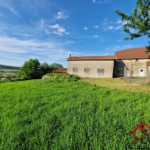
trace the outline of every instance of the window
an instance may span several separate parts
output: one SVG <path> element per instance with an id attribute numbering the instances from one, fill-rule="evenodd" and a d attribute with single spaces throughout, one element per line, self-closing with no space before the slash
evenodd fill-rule
<path id="1" fill-rule="evenodd" d="M 73 71 L 78 71 L 78 68 L 73 68 Z"/>
<path id="2" fill-rule="evenodd" d="M 104 69 L 98 69 L 98 73 L 104 73 Z"/>
<path id="3" fill-rule="evenodd" d="M 140 72 L 143 72 L 143 69 L 141 69 Z"/>
<path id="4" fill-rule="evenodd" d="M 84 68 L 85 73 L 86 72 L 90 72 L 90 68 Z"/>

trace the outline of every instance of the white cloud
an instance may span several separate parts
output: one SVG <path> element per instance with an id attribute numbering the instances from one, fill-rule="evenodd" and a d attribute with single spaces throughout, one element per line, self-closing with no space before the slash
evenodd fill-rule
<path id="1" fill-rule="evenodd" d="M 85 27 L 83 28 L 86 30 L 89 28 Z"/>
<path id="2" fill-rule="evenodd" d="M 112 52 L 114 52 L 127 49 L 132 47 L 134 46 L 128 45 L 121 45 L 123 46 L 117 45 L 113 45 L 115 46 L 110 46 L 105 49 L 105 51 L 110 52 L 114 51 Z"/>
<path id="3" fill-rule="evenodd" d="M 122 23 L 122 20 L 118 20 L 117 23 L 117 24 Z"/>
<path id="4" fill-rule="evenodd" d="M 51 33 L 56 34 L 62 36 L 64 35 L 62 33 L 57 31 L 54 31 Z"/>
<path id="5" fill-rule="evenodd" d="M 130 31 L 131 33 L 135 33 L 135 29 L 131 28 Z"/>
<path id="6" fill-rule="evenodd" d="M 103 42 L 105 40 L 100 40 Z"/>
<path id="7" fill-rule="evenodd" d="M 122 40 L 117 40 L 117 42 L 120 42 Z"/>
<path id="8" fill-rule="evenodd" d="M 56 14 L 58 15 L 54 17 L 57 19 L 64 19 L 68 18 L 68 16 L 63 14 L 65 13 L 63 12 L 59 12 Z"/>
<path id="9" fill-rule="evenodd" d="M 116 30 L 122 28 L 122 26 L 119 26 L 115 28 Z"/>
<path id="10" fill-rule="evenodd" d="M 43 29 L 45 26 L 45 21 L 42 19 L 38 24 L 38 28 L 41 29 Z"/>
<path id="11" fill-rule="evenodd" d="M 7 9 L 13 13 L 19 16 L 20 16 L 17 11 L 16 11 L 14 7 L 13 2 L 12 0 L 6 0 L 8 1 L 4 0 L 0 0 L 0 7 L 3 7 Z"/>
<path id="12" fill-rule="evenodd" d="M 26 37 L 33 36 L 29 34 L 18 33 L 13 33 L 19 35 Z"/>
<path id="13" fill-rule="evenodd" d="M 59 24 L 55 24 L 57 25 L 51 25 L 47 27 L 59 29 L 60 28 Z"/>
<path id="14" fill-rule="evenodd" d="M 47 26 L 53 29 L 59 29 L 56 31 L 51 32 L 54 34 L 56 34 L 62 36 L 64 35 L 62 34 L 66 34 L 69 35 L 71 33 L 67 32 L 66 31 L 63 27 L 59 26 L 59 24 L 57 24 L 53 25 Z"/>
<path id="15" fill-rule="evenodd" d="M 109 30 L 113 29 L 113 26 L 109 26 L 108 29 L 111 29 Z"/>
<path id="16" fill-rule="evenodd" d="M 95 26 L 95 28 L 98 28 L 100 26 Z"/>
<path id="17" fill-rule="evenodd" d="M 52 33 L 50 32 L 49 31 L 45 29 L 45 33 L 48 34 Z"/>
<path id="18" fill-rule="evenodd" d="M 58 31 L 60 32 L 64 32 L 67 31 L 63 28 L 59 28 Z"/>
<path id="19" fill-rule="evenodd" d="M 44 58 L 44 61 L 49 61 L 49 59 L 50 57 L 52 61 L 55 60 L 59 59 L 63 60 L 67 58 L 69 56 L 69 52 L 63 48 L 66 45 L 75 43 L 72 41 L 70 41 L 62 43 L 51 42 L 47 41 L 48 42 L 36 40 L 20 40 L 16 38 L 2 37 L 0 37 L 0 58 L 6 57 L 9 58 L 23 60 L 24 63 L 24 60 L 28 60 L 31 55 L 31 53 L 37 57 L 38 57 L 38 54 L 40 59 Z M 25 55 L 26 54 L 28 55 Z"/>
<path id="20" fill-rule="evenodd" d="M 98 38 L 98 35 L 95 35 L 92 37 L 97 38 Z"/>
<path id="21" fill-rule="evenodd" d="M 131 21 L 124 21 L 122 24 L 124 25 L 130 22 Z"/>
<path id="22" fill-rule="evenodd" d="M 109 3 L 111 1 L 109 0 L 92 0 L 92 2 L 97 3 L 104 4 L 105 3 Z"/>

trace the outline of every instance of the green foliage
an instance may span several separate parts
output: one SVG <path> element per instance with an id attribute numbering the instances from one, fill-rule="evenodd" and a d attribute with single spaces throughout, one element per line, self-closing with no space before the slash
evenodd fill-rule
<path id="1" fill-rule="evenodd" d="M 129 39 L 131 40 L 135 38 L 141 37 L 145 35 L 148 35 L 146 36 L 150 37 L 150 1 L 148 0 L 137 0 L 137 3 L 135 9 L 134 7 L 134 11 L 132 15 L 128 15 L 124 13 L 119 11 L 120 10 L 116 10 L 115 13 L 121 16 L 123 21 L 124 20 L 126 21 L 126 25 L 125 23 L 123 27 L 124 28 L 124 32 L 125 32 L 130 35 L 129 36 L 128 38 L 124 38 L 124 40 L 128 40 Z M 150 52 L 150 45 L 145 47 L 148 49 L 144 52 Z M 131 29 L 134 29 L 135 33 L 131 32 L 130 28 Z"/>
<path id="2" fill-rule="evenodd" d="M 41 69 L 41 74 L 43 75 L 51 71 L 50 70 L 48 63 L 45 62 L 40 65 Z"/>
<path id="3" fill-rule="evenodd" d="M 29 61 L 25 61 L 24 65 L 22 66 L 20 71 L 17 73 L 17 77 L 21 77 L 23 79 L 40 79 L 42 75 L 41 71 L 41 67 L 39 62 L 38 59 L 30 59 Z"/>
<path id="4" fill-rule="evenodd" d="M 64 82 L 62 81 L 67 82 L 76 81 L 80 80 L 80 77 L 76 75 L 71 75 L 67 73 L 49 73 L 47 74 L 46 75 L 46 76 L 50 76 L 50 78 L 47 78 L 42 81 L 47 82 Z"/>
<path id="5" fill-rule="evenodd" d="M 82 81 L 74 82 L 60 82 L 45 83 L 40 80 L 32 80 L 28 81 L 23 81 L 12 83 L 7 83 L 1 84 L 0 101 L 0 149 L 4 150 L 13 149 L 25 150 L 30 149 L 49 149 L 53 150 L 57 149 L 78 150 L 88 150 L 101 149 L 112 150 L 116 149 L 121 150 L 137 148 L 149 147 L 149 143 L 145 135 L 143 144 L 140 140 L 135 147 L 134 144 L 134 135 L 129 134 L 136 128 L 136 125 L 143 122 L 150 126 L 150 115 L 149 111 L 150 99 L 149 100 L 150 95 L 136 92 L 121 91 L 116 89 L 111 89 L 95 86 Z M 137 137 L 141 136 L 140 130 L 137 134 Z"/>
<path id="6" fill-rule="evenodd" d="M 48 63 L 45 62 L 41 64 L 39 63 L 38 59 L 30 59 L 29 61 L 25 61 L 24 65 L 21 68 L 19 72 L 17 72 L 16 77 L 24 79 L 41 79 L 42 76 L 47 73 L 52 71 L 53 70 L 64 67 L 60 64 L 56 63 L 54 63 L 49 66 Z"/>
<path id="7" fill-rule="evenodd" d="M 55 70 L 60 68 L 64 68 L 63 67 L 61 64 L 57 63 L 52 63 L 49 67 L 50 71 Z"/>
<path id="8" fill-rule="evenodd" d="M 150 82 L 148 82 L 147 85 L 150 85 Z"/>
<path id="9" fill-rule="evenodd" d="M 11 81 L 12 76 L 10 75 L 6 75 L 5 77 L 6 79 Z"/>

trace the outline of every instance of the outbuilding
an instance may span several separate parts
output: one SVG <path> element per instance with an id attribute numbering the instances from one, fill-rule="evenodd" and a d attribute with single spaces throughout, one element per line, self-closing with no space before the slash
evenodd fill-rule
<path id="1" fill-rule="evenodd" d="M 68 59 L 67 57 L 68 62 L 67 73 L 77 75 L 81 77 L 101 78 L 105 78 L 122 77 L 124 74 L 124 68 L 126 67 L 129 74 L 129 72 L 132 64 L 132 76 L 139 77 L 146 77 L 147 75 L 147 70 L 150 75 L 150 68 L 149 71 L 147 66 L 149 63 L 148 64 L 149 58 L 149 53 L 147 54 L 145 53 L 146 47 L 142 47 L 138 48 L 134 48 L 118 51 L 113 55 L 107 56 L 71 56 L 71 53 Z"/>

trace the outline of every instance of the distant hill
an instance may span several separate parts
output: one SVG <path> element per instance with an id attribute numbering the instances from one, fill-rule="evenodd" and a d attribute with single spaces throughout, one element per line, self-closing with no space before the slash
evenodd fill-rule
<path id="1" fill-rule="evenodd" d="M 21 68 L 22 67 L 11 66 L 5 65 L 1 65 L 0 63 L 0 69 L 9 69 L 20 70 Z"/>

